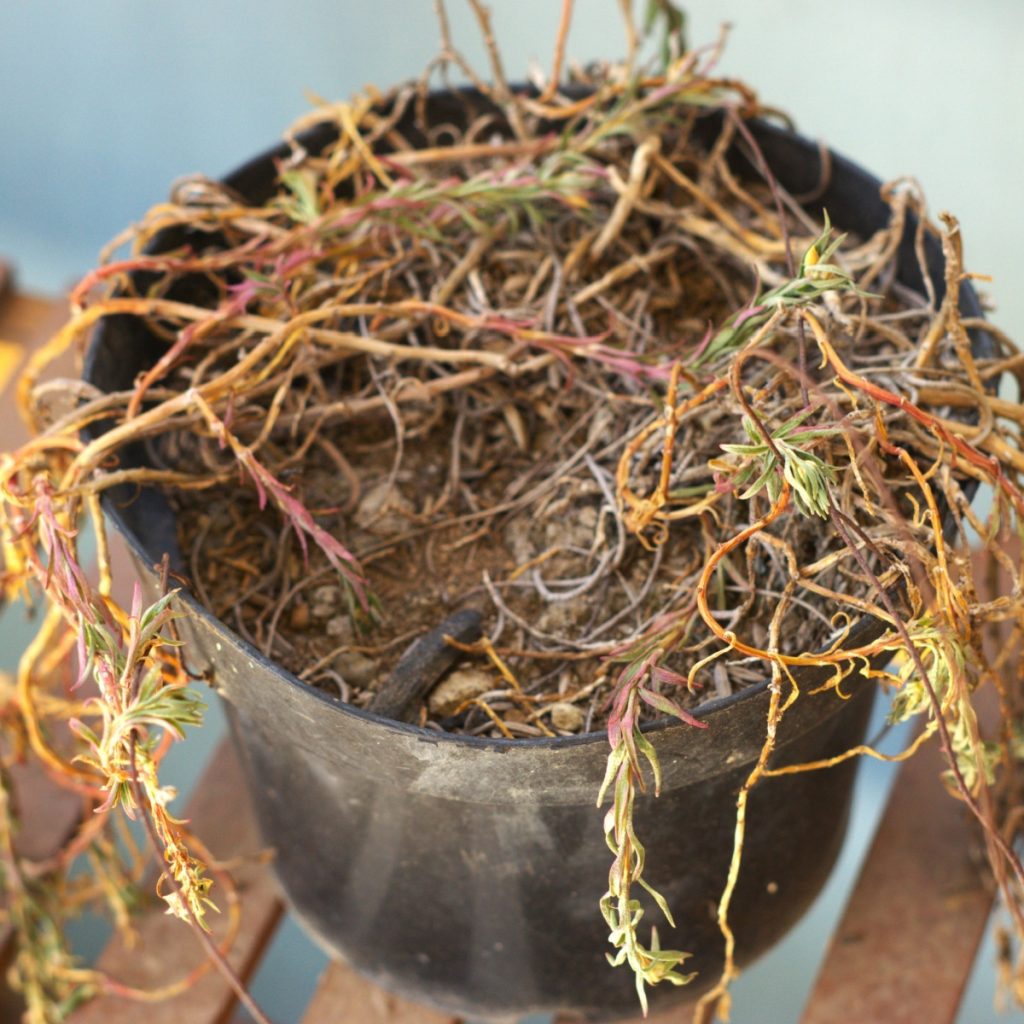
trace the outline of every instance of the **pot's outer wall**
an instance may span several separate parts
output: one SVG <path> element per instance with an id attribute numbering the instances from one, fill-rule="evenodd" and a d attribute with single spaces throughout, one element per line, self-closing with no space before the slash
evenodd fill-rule
<path id="1" fill-rule="evenodd" d="M 189 651 L 214 665 L 252 788 L 263 833 L 276 847 L 275 867 L 297 912 L 320 940 L 387 987 L 470 1017 L 575 1008 L 595 1018 L 636 1015 L 636 996 L 630 972 L 606 964 L 607 933 L 596 904 L 606 887 L 610 859 L 595 802 L 607 751 L 605 741 L 547 745 L 452 743 L 413 727 L 381 726 L 353 715 L 336 715 L 327 699 L 281 683 L 280 675 L 202 620 L 189 628 Z M 711 712 L 707 730 L 664 728 L 649 733 L 666 773 L 661 796 L 638 800 L 637 831 L 647 850 L 649 879 L 667 898 L 679 927 L 670 930 L 652 905 L 645 923 L 658 923 L 662 941 L 696 953 L 686 966 L 700 975 L 685 991 L 659 986 L 651 1000 L 693 997 L 716 980 L 723 952 L 714 909 L 726 878 L 735 820 L 734 799 L 761 747 L 769 695 L 764 689 L 752 698 Z M 771 780 L 756 787 L 751 795 L 747 846 L 732 918 L 741 963 L 771 946 L 798 919 L 827 879 L 844 835 L 855 762 L 837 768 Z M 776 764 L 796 764 L 841 752 L 862 741 L 874 690 L 854 680 L 849 702 L 826 694 L 799 700 L 783 723 Z"/>
<path id="2" fill-rule="evenodd" d="M 630 973 L 606 964 L 606 933 L 596 905 L 606 887 L 610 856 L 594 802 L 608 752 L 605 734 L 550 740 L 507 742 L 445 736 L 377 718 L 311 689 L 271 663 L 186 596 L 190 664 L 206 669 L 228 704 L 231 724 L 266 842 L 276 848 L 275 869 L 295 910 L 319 939 L 386 987 L 471 1017 L 511 1015 L 571 1008 L 597 1019 L 636 1014 L 636 998 Z M 637 831 L 647 850 L 647 877 L 666 896 L 678 924 L 673 932 L 650 905 L 643 925 L 658 923 L 663 944 L 692 951 L 698 979 L 684 990 L 660 986 L 651 993 L 653 1003 L 695 996 L 717 980 L 723 946 L 714 918 L 732 850 L 736 795 L 762 745 L 769 693 L 763 685 L 701 708 L 707 730 L 661 721 L 647 731 L 664 766 L 663 794 L 638 800 Z M 854 761 L 834 768 L 762 781 L 751 794 L 743 868 L 731 915 L 742 963 L 780 938 L 819 892 L 838 854 L 848 816 Z M 876 180 L 835 154 L 824 188 L 817 145 L 764 124 L 754 124 L 759 144 L 778 179 L 795 195 L 818 192 L 810 207 L 827 208 L 836 226 L 867 237 L 889 217 Z M 838 754 L 862 741 L 875 688 L 856 676 L 844 682 L 845 700 L 830 693 L 802 697 L 784 718 L 774 764 L 796 764 Z M 106 507 L 155 588 L 154 566 L 166 553 L 181 567 L 171 512 L 161 495 L 151 491 L 116 496 Z M 90 353 L 86 377 L 103 390 L 124 389 L 160 350 L 133 317 L 105 320 Z M 255 200 L 269 194 L 277 150 L 242 167 L 229 182 Z M 464 105 L 481 101 L 465 92 L 432 98 L 439 118 L 461 118 Z M 910 222 L 901 255 L 900 279 L 920 289 Z M 941 252 L 936 239 L 928 238 L 929 274 L 942 295 Z M 712 140 L 721 128 L 721 115 L 712 113 L 700 120 L 697 132 Z M 967 315 L 981 316 L 977 297 L 965 286 L 960 298 Z M 323 145 L 331 133 L 319 128 L 303 139 L 311 150 Z M 819 678 L 803 675 L 800 684 L 808 691 Z M 981 335 L 975 348 L 990 350 L 991 340 Z"/>

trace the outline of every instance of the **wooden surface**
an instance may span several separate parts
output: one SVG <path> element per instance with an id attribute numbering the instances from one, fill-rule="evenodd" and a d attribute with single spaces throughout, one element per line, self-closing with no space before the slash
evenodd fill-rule
<path id="1" fill-rule="evenodd" d="M 970 856 L 977 834 L 961 807 L 947 796 L 936 776 L 939 767 L 934 750 L 901 768 L 886 812 L 812 992 L 801 1024 L 847 1024 L 852 1021 L 942 1024 L 953 1022 L 992 901 Z M 242 930 L 231 959 L 244 977 L 253 973 L 281 918 L 282 906 L 268 867 L 257 856 L 259 845 L 237 762 L 228 746 L 221 747 L 198 785 L 186 814 L 217 856 L 245 860 L 238 873 L 243 908 Z M 376 988 L 337 962 L 328 968 L 302 1018 L 303 1024 L 453 1024 L 456 1018 L 419 1007 Z M 145 988 L 164 983 L 202 960 L 198 944 L 189 930 L 154 905 L 140 919 L 141 946 L 128 953 L 115 941 L 102 956 L 100 965 L 118 979 Z M 104 996 L 73 1016 L 74 1024 L 224 1024 L 233 1014 L 233 996 L 218 975 L 210 971 L 186 996 L 155 1005 Z M 47 335 L 64 319 L 63 304 L 24 296 L 0 297 L 0 346 L 0 390 L 26 349 Z M 21 801 L 35 811 L 21 838 L 25 854 L 40 858 L 56 847 L 78 820 L 77 800 L 55 789 L 39 773 L 24 772 Z M 8 398 L 0 424 L 0 442 L 9 449 L 20 433 Z M 650 1017 L 649 1024 L 690 1024 L 690 1012 L 682 1009 Z M 4 1001 L 0 995 L 0 1018 L 13 1021 Z"/>
<path id="2" fill-rule="evenodd" d="M 335 962 L 330 965 L 321 977 L 317 990 L 302 1019 L 302 1024 L 336 1024 L 352 1022 L 362 1024 L 459 1024 L 459 1018 L 451 1015 L 422 1007 L 373 986 L 345 965 Z"/>
<path id="3" fill-rule="evenodd" d="M 232 873 L 237 883 L 242 925 L 228 958 L 240 977 L 249 978 L 280 920 L 282 904 L 275 884 L 261 857 L 261 846 L 247 800 L 244 780 L 237 760 L 226 741 L 215 753 L 184 814 L 216 859 L 240 863 Z M 138 941 L 130 951 L 116 938 L 101 955 L 97 966 L 119 982 L 144 990 L 177 980 L 206 961 L 196 937 L 178 920 L 166 914 L 163 901 L 154 901 L 138 921 Z M 142 1007 L 131 1001 L 112 996 L 98 997 L 71 1017 L 73 1024 L 205 1024 L 227 1020 L 234 1005 L 234 995 L 218 971 L 208 969 L 202 979 L 180 996 Z M 220 940 L 228 919 L 227 906 L 221 905 L 222 915 L 210 915 L 214 936 Z M 218 886 L 216 898 L 223 904 L 224 888 Z"/>
<path id="4" fill-rule="evenodd" d="M 8 451 L 27 439 L 27 431 L 15 412 L 11 392 L 11 386 L 29 351 L 64 321 L 63 305 L 56 301 L 17 294 L 12 291 L 13 276 L 7 266 L 0 261 L 0 451 Z M 29 765 L 14 765 L 11 770 L 12 802 L 22 824 L 14 843 L 18 855 L 34 861 L 46 860 L 73 834 L 81 819 L 82 803 L 80 798 L 53 783 L 37 763 Z M 6 922 L 0 922 L 0 969 L 7 967 L 14 952 L 11 930 Z M 0 991 L 0 1022 L 14 1021 L 20 1009 L 19 1001 L 6 991 Z M 16 652 L 4 652 L 11 670 Z M 12 678 L 4 676 L 4 686 L 12 685 Z"/>
<path id="5" fill-rule="evenodd" d="M 938 777 L 942 769 L 941 752 L 934 743 L 902 766 L 869 854 L 832 940 L 800 1024 L 848 1024 L 851 1020 L 891 1024 L 946 1024 L 955 1018 L 992 905 L 993 894 L 983 884 L 977 853 L 978 831 L 960 803 L 948 797 Z"/>
<path id="6" fill-rule="evenodd" d="M 9 451 L 28 438 L 27 432 L 15 410 L 11 385 L 24 363 L 27 353 L 52 334 L 66 319 L 67 305 L 58 301 L 20 294 L 3 290 L 3 282 L 10 279 L 9 271 L 5 271 L 0 262 L 0 395 L 2 399 L 0 406 L 0 451 Z"/>
<path id="7" fill-rule="evenodd" d="M 945 765 L 937 741 L 902 766 L 871 847 L 817 977 L 800 1024 L 844 1024 L 849 1020 L 884 1021 L 888 1024 L 915 1024 L 926 1021 L 947 1024 L 955 1020 L 992 907 L 994 895 L 986 876 L 981 833 L 964 804 L 949 797 L 940 778 Z M 998 721 L 998 702 L 990 688 L 975 702 L 982 734 L 994 735 Z M 987 578 L 981 554 L 975 556 L 974 575 L 980 586 L 999 592 L 1011 585 L 1001 569 L 996 579 Z M 985 634 L 987 655 L 994 659 L 1001 640 L 998 628 Z"/>
<path id="8" fill-rule="evenodd" d="M 14 273 L 0 260 L 0 452 L 10 451 L 29 438 L 28 432 L 14 408 L 13 384 L 29 353 L 59 328 L 67 318 L 67 304 L 60 301 L 22 294 L 14 290 Z M 82 817 L 82 799 L 52 782 L 37 762 L 11 767 L 12 797 L 21 827 L 14 843 L 18 854 L 30 860 L 44 860 L 56 851 L 75 831 Z M 10 931 L 6 923 L 0 922 L 0 965 L 5 964 L 10 956 Z M 128 563 L 122 549 L 118 548 L 112 554 L 122 567 Z M 16 652 L 5 652 L 10 663 Z M 0 1011 L 0 1021 L 8 1020 Z"/>
<path id="9" fill-rule="evenodd" d="M 12 804 L 20 822 L 20 829 L 15 838 L 15 849 L 17 856 L 33 861 L 46 860 L 72 837 L 82 818 L 82 799 L 58 786 L 48 778 L 37 763 L 11 766 Z M 14 934 L 7 921 L 0 921 L 0 978 L 10 964 L 15 952 Z M 0 984 L 0 1022 L 15 1021 L 21 1010 L 20 1000 Z"/>
<path id="10" fill-rule="evenodd" d="M 800 1024 L 849 1024 L 852 1020 L 893 1024 L 952 1024 L 992 902 L 970 853 L 976 843 L 976 831 L 938 781 L 938 754 L 931 749 L 901 768 L 885 815 L 803 1015 Z M 458 1024 L 458 1018 L 421 1007 L 378 989 L 341 963 L 333 963 L 325 972 L 301 1020 L 303 1024 Z M 199 785 L 188 815 L 216 853 L 253 852 L 258 848 L 237 764 L 228 746 L 221 749 Z M 155 905 L 140 921 L 143 946 L 127 956 L 118 944 L 103 954 L 100 964 L 122 979 L 141 986 L 153 985 L 199 961 L 198 947 L 188 930 Z M 218 976 L 211 974 L 185 996 L 162 1004 L 142 1005 L 108 996 L 96 1001 L 74 1016 L 72 1024 L 224 1024 L 234 1000 Z M 233 959 L 245 977 L 252 972 L 276 925 L 280 908 L 268 868 L 256 862 L 245 868 L 242 898 L 246 914 L 241 947 Z M 691 1011 L 685 1008 L 652 1015 L 646 1024 L 691 1024 Z"/>

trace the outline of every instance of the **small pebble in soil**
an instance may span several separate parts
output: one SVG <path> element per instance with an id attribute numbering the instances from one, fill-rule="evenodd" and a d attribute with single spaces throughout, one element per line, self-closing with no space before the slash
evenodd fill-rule
<path id="1" fill-rule="evenodd" d="M 355 638 L 355 632 L 354 627 L 349 616 L 342 614 L 329 619 L 325 628 L 325 631 L 328 636 L 340 644 L 349 644 L 353 642 Z"/>
<path id="2" fill-rule="evenodd" d="M 332 663 L 333 668 L 353 687 L 366 688 L 371 687 L 376 678 L 378 667 L 375 661 L 356 651 L 344 651 L 335 656 Z"/>
<path id="3" fill-rule="evenodd" d="M 393 484 L 385 480 L 369 489 L 363 497 L 353 518 L 356 525 L 376 535 L 385 536 L 399 533 L 408 528 L 409 519 L 413 512 L 412 505 Z"/>
<path id="4" fill-rule="evenodd" d="M 493 688 L 494 684 L 488 673 L 478 668 L 464 668 L 454 670 L 434 688 L 428 696 L 428 707 L 432 715 L 443 716 L 451 714 L 466 701 L 478 696 Z"/>
<path id="5" fill-rule="evenodd" d="M 582 729 L 584 722 L 584 711 L 575 705 L 567 702 L 558 702 L 551 705 L 550 716 L 551 725 L 559 731 L 576 733 Z"/>
<path id="6" fill-rule="evenodd" d="M 505 539 L 516 563 L 521 565 L 527 562 L 537 554 L 537 549 L 530 538 L 530 531 L 533 524 L 530 518 L 512 518 L 506 527 Z"/>
<path id="7" fill-rule="evenodd" d="M 310 606 L 303 601 L 298 601 L 292 608 L 289 617 L 290 626 L 294 629 L 300 631 L 307 629 L 310 623 Z"/>
<path id="8" fill-rule="evenodd" d="M 340 589 L 336 586 L 328 584 L 319 587 L 314 590 L 312 596 L 311 613 L 314 619 L 331 619 L 340 602 L 341 596 Z"/>

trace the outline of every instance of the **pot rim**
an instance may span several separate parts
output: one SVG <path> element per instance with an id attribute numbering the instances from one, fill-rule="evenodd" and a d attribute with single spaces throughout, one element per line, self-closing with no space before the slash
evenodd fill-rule
<path id="1" fill-rule="evenodd" d="M 190 591 L 181 586 L 176 597 L 213 632 L 226 634 L 247 656 L 302 693 L 319 701 L 333 713 L 347 714 L 394 732 L 432 743 L 447 743 L 478 749 L 563 749 L 608 741 L 608 729 L 566 736 L 525 738 L 481 737 L 436 730 L 391 719 L 340 701 L 302 679 L 268 657 L 202 605 Z M 723 714 L 735 705 L 765 695 L 771 683 L 768 677 L 729 695 L 708 699 L 688 711 L 700 721 Z M 151 566 L 153 557 L 126 521 L 114 496 L 106 492 L 100 500 L 106 515 L 126 541 L 136 561 L 143 566 Z M 254 156 L 223 177 L 224 184 L 242 191 L 245 177 L 262 172 L 266 165 L 288 156 L 292 150 L 285 140 Z M 781 137 L 817 156 L 824 147 L 797 132 L 759 118 L 747 122 L 761 136 Z M 855 176 L 879 191 L 883 185 L 880 179 L 848 158 L 826 147 L 831 159 L 833 179 L 838 169 Z M 300 144 L 320 150 L 336 132 L 328 122 L 319 122 L 295 137 Z M 101 318 L 86 354 L 82 377 L 91 381 L 104 336 L 106 318 Z M 862 615 L 850 629 L 850 639 L 865 643 L 881 633 L 882 623 Z M 458 97 L 466 101 L 483 99 L 474 87 L 432 90 L 427 101 Z M 693 729 L 674 717 L 666 716 L 641 724 L 642 733 L 659 733 L 669 729 Z M 974 288 L 966 281 L 961 288 L 961 300 L 972 306 L 971 316 L 985 317 Z M 981 331 L 971 332 L 975 350 L 992 347 L 991 335 Z M 797 667 L 792 671 L 798 681 L 820 669 L 813 667 Z M 700 110 L 698 117 L 721 116 L 726 108 L 722 106 Z M 904 232 L 913 231 L 917 219 L 911 211 Z M 210 686 L 218 690 L 216 679 Z"/>

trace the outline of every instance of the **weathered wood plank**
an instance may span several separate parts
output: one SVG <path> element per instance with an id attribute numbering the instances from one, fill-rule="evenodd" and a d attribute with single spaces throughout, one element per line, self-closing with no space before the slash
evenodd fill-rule
<path id="1" fill-rule="evenodd" d="M 0 263 L 0 450 L 8 450 L 26 439 L 27 433 L 14 408 L 12 389 L 13 381 L 28 352 L 42 343 L 64 318 L 67 305 L 61 301 L 17 294 L 11 289 L 13 275 L 7 265 Z M 73 833 L 82 815 L 82 798 L 55 784 L 36 763 L 11 766 L 12 802 L 19 821 L 19 829 L 15 839 L 15 847 L 18 854 L 30 860 L 41 861 L 51 857 Z M 6 965 L 11 954 L 12 932 L 7 922 L 0 924 L 0 967 Z M 14 669 L 14 652 L 6 652 L 6 668 Z M 12 678 L 4 677 L 4 685 L 13 685 Z M 11 698 L 8 692 L 3 699 Z"/>
<path id="2" fill-rule="evenodd" d="M 259 860 L 260 842 L 245 791 L 243 775 L 229 742 L 224 741 L 213 757 L 185 810 L 193 829 L 219 859 L 243 862 L 233 874 L 238 884 L 242 915 L 240 932 L 228 959 L 243 980 L 252 974 L 279 921 L 283 907 L 269 868 Z M 156 903 L 138 920 L 139 942 L 130 952 L 116 937 L 101 956 L 98 967 L 124 984 L 149 989 L 172 982 L 205 960 L 199 941 L 183 923 L 166 915 Z M 151 1005 L 112 996 L 100 996 L 72 1016 L 73 1024 L 219 1024 L 227 1019 L 236 1001 L 232 991 L 216 970 L 211 970 L 181 996 Z M 222 934 L 227 914 L 211 917 L 215 937 Z"/>
<path id="3" fill-rule="evenodd" d="M 646 1019 L 640 1014 L 627 1020 L 620 1021 L 619 1024 L 710 1024 L 714 1013 L 714 1007 L 707 1007 L 698 1015 L 692 1003 L 650 1013 Z M 552 1024 L 579 1024 L 579 1017 L 571 1014 L 557 1015 Z"/>
<path id="4" fill-rule="evenodd" d="M 382 990 L 343 963 L 336 961 L 329 965 L 320 979 L 317 990 L 302 1020 L 302 1024 L 460 1024 L 460 1018 L 419 1006 Z"/>
<path id="5" fill-rule="evenodd" d="M 62 300 L 9 292 L 0 294 L 0 392 L 4 392 L 2 411 L 0 415 L 0 449 L 7 450 L 27 439 L 27 433 L 16 412 L 9 388 L 27 353 L 40 345 L 58 329 L 67 317 L 67 303 Z"/>
<path id="6" fill-rule="evenodd" d="M 874 841 L 842 919 L 834 935 L 800 1024 L 844 1024 L 852 1020 L 883 1020 L 890 1024 L 908 1024 L 953 1022 L 992 906 L 992 896 L 969 853 L 979 834 L 962 806 L 948 796 L 937 776 L 942 768 L 940 753 L 934 748 L 924 751 L 902 767 Z"/>
<path id="7" fill-rule="evenodd" d="M 14 382 L 29 353 L 38 348 L 67 318 L 67 304 L 65 300 L 18 293 L 11 287 L 14 275 L 6 264 L 0 263 L 0 414 L 0 450 L 10 450 L 27 439 L 29 433 L 15 411 L 13 396 Z M 82 815 L 83 806 L 81 797 L 59 786 L 49 778 L 38 763 L 12 766 L 11 772 L 13 805 L 20 825 L 15 844 L 18 854 L 31 860 L 47 860 L 72 835 Z M 9 955 L 10 927 L 4 923 L 0 928 L 0 962 Z M 118 550 L 114 555 L 121 564 L 127 564 L 127 558 Z M 13 670 L 14 664 L 10 661 L 7 667 Z"/>
<path id="8" fill-rule="evenodd" d="M 74 833 L 82 816 L 83 802 L 81 797 L 53 782 L 37 764 L 15 764 L 11 769 L 12 803 L 19 825 L 14 844 L 17 855 L 31 861 L 45 861 L 55 853 Z M 7 921 L 0 923 L 0 964 L 6 964 L 13 934 Z"/>
<path id="9" fill-rule="evenodd" d="M 949 797 L 939 777 L 945 765 L 936 740 L 901 768 L 883 817 L 811 993 L 800 1024 L 839 1024 L 854 1020 L 883 1020 L 890 1024 L 944 1023 L 954 1021 L 991 911 L 993 892 L 973 851 L 980 851 L 980 830 L 962 803 Z M 1005 578 L 982 583 L 981 556 L 975 556 L 975 575 L 980 587 L 997 591 L 1008 584 Z M 982 729 L 995 722 L 995 698 L 979 707 Z M 1001 641 L 992 635 L 987 640 L 992 651 Z"/>
<path id="10" fill-rule="evenodd" d="M 317 990 L 302 1020 L 302 1024 L 461 1024 L 462 1018 L 418 1005 L 382 990 L 340 961 L 334 961 L 327 967 L 318 984 Z M 684 1006 L 652 1014 L 645 1021 L 640 1015 L 621 1024 L 707 1024 L 708 1016 L 698 1022 L 691 1006 Z M 556 1017 L 555 1024 L 576 1024 L 578 1018 L 568 1015 Z"/>

